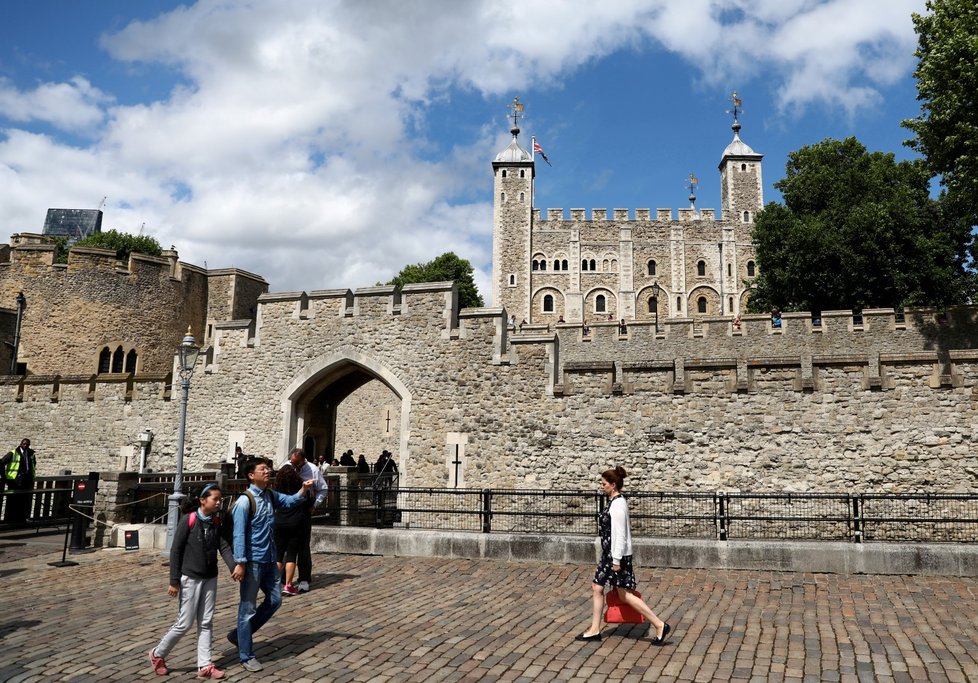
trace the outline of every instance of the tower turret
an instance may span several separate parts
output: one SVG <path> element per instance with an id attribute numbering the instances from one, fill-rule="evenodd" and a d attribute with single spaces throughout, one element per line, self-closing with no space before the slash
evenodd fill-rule
<path id="1" fill-rule="evenodd" d="M 513 121 L 511 144 L 498 154 L 492 164 L 494 175 L 493 226 L 493 306 L 504 307 L 508 315 L 516 316 L 517 322 L 530 319 L 530 270 L 534 164 L 531 154 L 519 145 L 519 120 L 522 116 L 523 106 L 515 97 L 510 109 Z"/>
<path id="2" fill-rule="evenodd" d="M 719 166 L 721 177 L 721 209 L 725 220 L 735 220 L 745 223 L 752 223 L 757 212 L 763 207 L 762 161 L 763 155 L 757 153 L 740 138 L 739 133 L 741 129 L 739 118 L 742 102 L 735 91 L 732 96 L 734 121 L 731 127 L 734 133 L 733 141 L 725 148 Z"/>

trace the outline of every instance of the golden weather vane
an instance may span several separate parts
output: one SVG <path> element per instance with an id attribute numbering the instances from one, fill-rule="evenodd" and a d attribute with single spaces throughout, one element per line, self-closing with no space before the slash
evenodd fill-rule
<path id="1" fill-rule="evenodd" d="M 734 118 L 734 122 L 738 122 L 739 115 L 743 113 L 742 105 L 742 101 L 739 97 L 736 91 L 733 91 L 730 100 L 733 104 L 733 108 L 726 110 L 726 113 L 732 113 Z"/>
<path id="2" fill-rule="evenodd" d="M 514 97 L 513 102 L 508 108 L 512 112 L 511 114 L 513 118 L 513 128 L 519 128 L 519 119 L 523 117 L 524 105 L 519 101 L 518 97 Z"/>

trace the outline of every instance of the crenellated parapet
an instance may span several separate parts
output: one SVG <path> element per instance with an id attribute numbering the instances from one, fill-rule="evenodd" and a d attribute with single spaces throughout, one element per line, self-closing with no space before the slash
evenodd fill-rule
<path id="1" fill-rule="evenodd" d="M 532 209 L 534 226 L 545 227 L 541 224 L 569 222 L 574 223 L 596 222 L 637 223 L 659 222 L 670 223 L 679 220 L 679 222 L 700 221 L 710 222 L 717 221 L 716 210 L 712 208 L 695 209 L 691 208 L 680 208 L 674 212 L 672 208 L 657 208 L 654 213 L 648 208 L 615 208 L 610 210 L 606 208 L 571 208 L 568 213 L 565 209 L 552 207 L 545 209 L 536 207 Z"/>

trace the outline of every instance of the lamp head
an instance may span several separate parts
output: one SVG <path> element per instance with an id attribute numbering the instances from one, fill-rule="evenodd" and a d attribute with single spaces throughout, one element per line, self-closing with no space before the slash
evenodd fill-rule
<path id="1" fill-rule="evenodd" d="M 178 348 L 179 364 L 181 373 L 191 373 L 193 370 L 200 352 L 200 347 L 196 344 L 196 340 L 192 334 L 190 325 L 188 327 L 187 332 Z"/>

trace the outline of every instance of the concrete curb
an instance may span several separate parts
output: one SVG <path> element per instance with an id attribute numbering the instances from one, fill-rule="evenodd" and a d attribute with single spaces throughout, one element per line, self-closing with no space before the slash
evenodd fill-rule
<path id="1" fill-rule="evenodd" d="M 724 569 L 853 574 L 881 574 L 978 577 L 978 546 L 963 544 L 921 544 L 854 543 L 807 541 L 658 539 L 632 539 L 636 566 L 693 569 Z M 312 531 L 313 552 L 418 557 L 440 557 L 458 559 L 491 559 L 509 561 L 536 561 L 560 564 L 591 564 L 598 560 L 600 549 L 597 539 L 589 536 L 496 533 L 486 534 L 476 532 L 315 526 Z M 139 528 L 141 547 L 162 549 L 165 545 L 166 525 L 119 525 L 113 531 L 110 541 L 112 547 L 124 547 L 124 530 Z"/>

